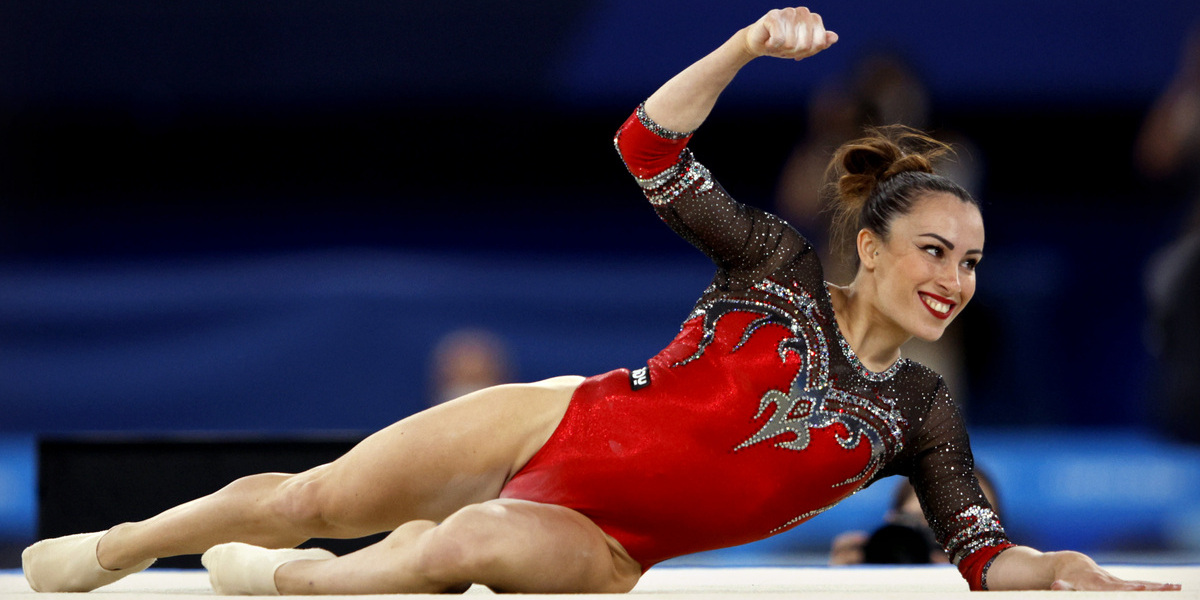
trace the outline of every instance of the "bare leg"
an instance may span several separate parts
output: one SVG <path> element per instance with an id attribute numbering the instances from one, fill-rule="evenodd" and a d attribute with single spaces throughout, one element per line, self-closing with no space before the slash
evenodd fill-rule
<path id="1" fill-rule="evenodd" d="M 213 545 L 236 540 L 272 548 L 293 547 L 314 536 L 292 527 L 286 516 L 265 506 L 295 475 L 268 473 L 241 478 L 215 493 L 170 509 L 146 521 L 116 525 L 102 538 L 97 548 L 97 560 L 106 569 L 122 569 L 148 558 L 200 553 Z M 203 522 L 205 527 L 196 527 Z"/>
<path id="2" fill-rule="evenodd" d="M 426 521 L 408 522 L 379 543 L 351 554 L 331 560 L 286 562 L 274 572 L 277 589 L 284 594 L 343 594 L 432 593 L 463 590 L 476 582 L 499 592 L 528 593 L 590 593 L 630 591 L 641 576 L 641 568 L 616 541 L 604 534 L 595 524 L 581 514 L 567 508 L 516 500 L 496 500 L 463 508 L 439 525 Z"/>
<path id="3" fill-rule="evenodd" d="M 311 537 L 358 537 L 391 529 L 412 520 L 442 520 L 463 506 L 496 498 L 503 484 L 545 443 L 564 414 L 570 397 L 583 378 L 562 377 L 531 384 L 498 386 L 470 394 L 405 419 L 369 437 L 338 460 L 297 475 L 263 474 L 240 479 L 215 493 L 164 512 L 145 521 L 120 525 L 105 534 L 94 552 L 102 568 L 121 569 L 158 557 L 200 553 L 216 544 L 235 541 L 270 547 L 292 547 Z"/>

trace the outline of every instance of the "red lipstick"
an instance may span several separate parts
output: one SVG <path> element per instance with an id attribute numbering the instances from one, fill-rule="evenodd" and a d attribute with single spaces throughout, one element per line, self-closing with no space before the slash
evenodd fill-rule
<path id="1" fill-rule="evenodd" d="M 918 292 L 923 304 L 929 312 L 939 319 L 948 319 L 953 313 L 956 303 L 950 299 L 926 292 Z"/>

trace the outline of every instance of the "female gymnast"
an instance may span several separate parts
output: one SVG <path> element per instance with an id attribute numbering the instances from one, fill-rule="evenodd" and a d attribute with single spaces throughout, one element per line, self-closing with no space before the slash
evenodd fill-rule
<path id="1" fill-rule="evenodd" d="M 912 481 L 932 528 L 972 589 L 1179 589 L 1172 585 L 1118 580 L 1079 552 L 1044 553 L 1011 544 L 977 484 L 962 419 L 939 375 L 900 356 L 899 347 L 911 336 L 935 340 L 973 296 L 985 235 L 978 205 L 962 188 L 931 171 L 930 158 L 938 146 L 915 132 L 892 132 L 849 143 L 833 156 L 842 218 L 851 222 L 858 263 L 855 280 L 844 287 L 826 284 L 814 250 L 781 219 L 733 201 L 685 146 L 740 68 L 759 55 L 804 60 L 837 42 L 818 15 L 798 7 L 772 11 L 664 84 L 618 129 L 617 150 L 663 221 L 715 261 L 717 272 L 674 341 L 642 368 L 489 388 L 411 416 L 372 435 L 338 460 L 299 474 L 262 474 L 239 479 L 215 493 L 141 521 L 98 532 L 40 541 L 23 552 L 24 573 L 33 589 L 46 592 L 91 590 L 148 567 L 156 557 L 201 553 L 214 588 L 220 594 L 347 594 L 462 591 L 474 583 L 505 592 L 627 592 L 653 564 L 675 556 L 749 542 L 789 529 L 883 476 L 904 475 Z M 386 530 L 391 533 L 373 546 L 339 557 L 320 549 L 294 549 L 306 539 L 358 537 Z"/>

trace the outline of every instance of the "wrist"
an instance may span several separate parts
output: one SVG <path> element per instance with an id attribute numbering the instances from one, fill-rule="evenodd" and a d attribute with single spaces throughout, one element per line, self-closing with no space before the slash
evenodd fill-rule
<path id="1" fill-rule="evenodd" d="M 744 66 L 758 57 L 763 56 L 762 52 L 756 50 L 753 46 L 750 35 L 751 25 L 738 30 L 726 43 L 734 48 L 735 55 L 734 59 L 739 68 Z"/>

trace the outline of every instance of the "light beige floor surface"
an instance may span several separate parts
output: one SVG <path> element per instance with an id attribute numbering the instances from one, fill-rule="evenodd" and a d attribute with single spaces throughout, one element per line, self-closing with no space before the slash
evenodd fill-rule
<path id="1" fill-rule="evenodd" d="M 836 567 L 710 568 L 659 567 L 648 572 L 633 593 L 638 600 L 671 599 L 727 600 L 744 597 L 764 599 L 802 598 L 816 600 L 864 600 L 868 598 L 883 598 L 889 600 L 939 600 L 968 597 L 965 584 L 953 568 L 943 567 Z M 195 597 L 213 597 L 205 572 L 151 569 L 86 595 L 72 594 L 34 594 L 19 571 L 0 571 L 0 598 L 19 598 L 29 600 L 81 600 L 92 596 L 99 600 L 179 600 Z M 1109 566 L 1111 572 L 1125 578 L 1183 583 L 1183 592 L 1167 594 L 1166 598 L 1200 598 L 1200 566 Z M 1134 593 L 1074 593 L 1068 597 L 1072 600 L 1095 598 L 1110 600 L 1133 597 Z M 1019 598 L 1032 600 L 1052 596 L 1061 600 L 1061 595 L 1049 592 L 1022 592 Z M 590 595 L 540 596 L 539 598 L 582 600 Z M 488 589 L 477 586 L 466 593 L 471 596 L 492 594 Z M 413 598 L 446 598 L 422 595 Z"/>

